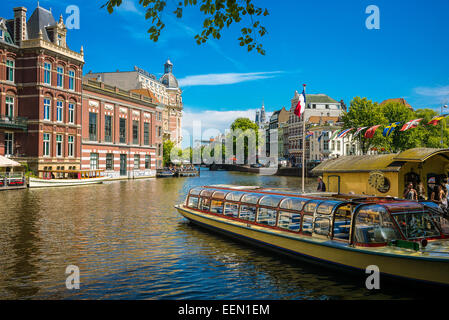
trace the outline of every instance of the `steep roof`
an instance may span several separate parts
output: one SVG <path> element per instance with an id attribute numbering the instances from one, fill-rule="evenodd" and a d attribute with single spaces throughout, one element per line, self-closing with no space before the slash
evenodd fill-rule
<path id="1" fill-rule="evenodd" d="M 306 94 L 306 103 L 338 103 L 337 101 L 330 97 L 324 94 Z"/>
<path id="2" fill-rule="evenodd" d="M 390 102 L 396 102 L 406 106 L 410 109 L 413 110 L 413 107 L 403 98 L 392 98 L 394 99 L 389 99 L 385 100 L 380 104 L 383 105 L 384 105 Z"/>
<path id="3" fill-rule="evenodd" d="M 46 27 L 55 25 L 56 22 L 51 12 L 41 7 L 37 7 L 29 19 L 27 23 L 27 27 L 28 39 L 35 39 L 39 37 L 39 31 L 41 30 L 43 35 L 43 39 L 47 41 L 51 42 L 47 33 Z"/>

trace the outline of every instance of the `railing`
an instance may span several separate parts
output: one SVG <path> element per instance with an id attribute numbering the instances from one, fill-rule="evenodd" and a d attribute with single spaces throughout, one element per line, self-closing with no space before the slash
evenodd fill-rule
<path id="1" fill-rule="evenodd" d="M 13 187 L 21 187 L 21 186 L 25 187 L 26 185 L 26 179 L 23 173 L 2 173 L 4 174 L 0 174 L 0 189 L 4 188 Z"/>
<path id="2" fill-rule="evenodd" d="M 22 117 L 15 117 L 1 116 L 0 119 L 0 128 L 16 129 L 27 130 L 27 119 Z"/>

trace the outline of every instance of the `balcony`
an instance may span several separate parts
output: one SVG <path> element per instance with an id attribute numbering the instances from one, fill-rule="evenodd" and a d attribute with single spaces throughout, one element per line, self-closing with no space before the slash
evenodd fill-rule
<path id="1" fill-rule="evenodd" d="M 27 118 L 17 117 L 14 118 L 5 116 L 0 116 L 0 128 L 5 129 L 16 129 L 26 131 L 27 129 Z"/>

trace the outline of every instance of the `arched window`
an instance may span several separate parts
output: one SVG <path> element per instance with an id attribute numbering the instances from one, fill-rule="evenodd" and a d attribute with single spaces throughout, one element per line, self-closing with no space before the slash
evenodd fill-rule
<path id="1" fill-rule="evenodd" d="M 75 90 L 75 72 L 74 70 L 70 70 L 68 71 L 69 81 L 69 90 Z"/>
<path id="2" fill-rule="evenodd" d="M 61 66 L 57 66 L 57 87 L 63 88 L 64 86 L 64 68 Z"/>
<path id="3" fill-rule="evenodd" d="M 51 74 L 52 64 L 49 62 L 44 62 L 44 83 L 50 85 L 51 85 Z"/>

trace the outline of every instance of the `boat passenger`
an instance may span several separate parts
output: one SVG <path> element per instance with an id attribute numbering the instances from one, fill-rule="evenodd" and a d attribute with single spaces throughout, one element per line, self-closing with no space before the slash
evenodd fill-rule
<path id="1" fill-rule="evenodd" d="M 444 177 L 444 181 L 446 190 L 446 198 L 449 206 L 449 179 L 447 176 L 445 179 Z"/>
<path id="2" fill-rule="evenodd" d="M 322 176 L 319 176 L 318 179 L 318 184 L 317 191 L 322 192 L 326 192 L 326 187 L 323 181 L 323 180 Z"/>
<path id="3" fill-rule="evenodd" d="M 417 185 L 417 190 L 418 200 L 426 200 L 425 194 L 425 190 L 424 186 L 422 182 L 419 182 L 418 187 Z"/>
<path id="4" fill-rule="evenodd" d="M 404 192 L 403 197 L 404 199 L 411 200 L 416 200 L 418 199 L 417 192 L 413 187 L 413 183 L 411 181 L 407 186 L 407 187 Z"/>

